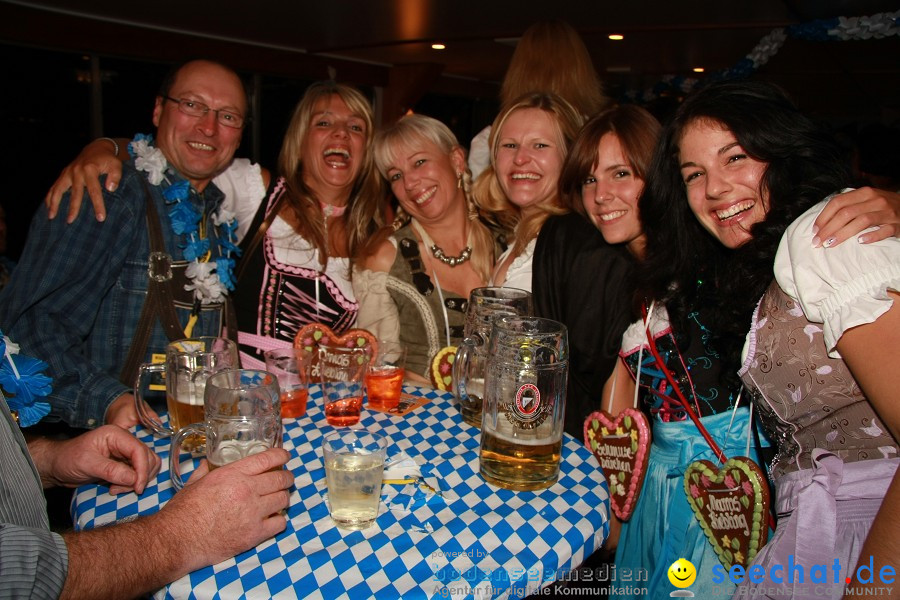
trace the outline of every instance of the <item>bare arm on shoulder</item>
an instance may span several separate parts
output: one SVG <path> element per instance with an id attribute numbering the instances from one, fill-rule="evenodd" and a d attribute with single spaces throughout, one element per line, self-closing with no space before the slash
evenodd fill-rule
<path id="1" fill-rule="evenodd" d="M 72 190 L 66 222 L 70 223 L 74 221 L 82 202 L 84 189 L 86 187 L 98 221 L 105 221 L 106 211 L 100 181 L 101 175 L 106 174 L 106 190 L 112 192 L 117 188 L 122 175 L 122 161 L 128 157 L 127 146 L 130 140 L 123 138 L 112 141 L 108 138 L 101 138 L 93 141 L 84 148 L 74 161 L 64 168 L 45 197 L 45 203 L 48 208 L 48 218 L 55 218 L 63 196 L 67 191 Z"/>
<path id="2" fill-rule="evenodd" d="M 833 247 L 871 227 L 878 226 L 876 230 L 865 233 L 857 238 L 859 243 L 871 243 L 900 234 L 900 194 L 866 187 L 858 189 L 835 196 L 826 206 L 814 223 L 814 246 Z"/>

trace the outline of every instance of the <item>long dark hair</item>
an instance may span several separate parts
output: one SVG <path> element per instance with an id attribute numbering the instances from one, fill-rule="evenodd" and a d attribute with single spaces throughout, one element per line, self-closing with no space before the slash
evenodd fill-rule
<path id="1" fill-rule="evenodd" d="M 779 242 L 787 226 L 813 205 L 849 184 L 850 176 L 845 159 L 833 140 L 798 110 L 780 89 L 768 83 L 746 81 L 712 84 L 687 98 L 665 130 L 655 153 L 650 175 L 639 205 L 647 240 L 646 257 L 641 266 L 639 295 L 664 302 L 676 332 L 685 333 L 689 312 L 702 308 L 709 309 L 709 326 L 713 333 L 712 344 L 724 361 L 723 371 L 730 384 L 736 384 L 742 346 L 755 305 L 773 279 L 773 263 Z M 749 157 L 768 164 L 760 184 L 760 195 L 768 198 L 769 208 L 765 219 L 750 228 L 751 240 L 735 250 L 727 249 L 702 227 L 689 208 L 680 168 L 679 145 L 686 128 L 700 119 L 728 127 Z M 682 337 L 682 346 L 689 342 Z"/>

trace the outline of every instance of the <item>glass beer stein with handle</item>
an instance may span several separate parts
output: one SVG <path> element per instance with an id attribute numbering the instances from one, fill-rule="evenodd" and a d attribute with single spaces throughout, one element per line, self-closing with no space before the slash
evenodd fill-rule
<path id="1" fill-rule="evenodd" d="M 235 343 L 225 338 L 215 337 L 198 337 L 173 341 L 167 345 L 165 363 L 141 365 L 135 385 L 134 395 L 137 411 L 142 424 L 161 437 L 171 436 L 182 427 L 188 424 L 202 421 L 204 417 L 203 404 L 205 384 L 209 376 L 220 371 L 239 367 L 238 350 Z M 143 391 L 147 386 L 147 379 L 155 374 L 165 374 L 166 403 L 169 419 L 169 428 L 153 418 L 148 413 Z"/>
<path id="2" fill-rule="evenodd" d="M 282 425 L 280 403 L 280 389 L 275 376 L 266 371 L 235 369 L 229 369 L 210 376 L 206 382 L 203 410 L 205 419 L 201 422 L 191 424 L 179 430 L 173 438 L 170 456 L 170 476 L 175 489 L 182 489 L 184 485 L 180 470 L 180 454 L 185 441 L 194 436 L 206 436 L 205 451 L 210 471 L 245 457 L 262 452 L 270 448 L 282 446 Z"/>
<path id="3" fill-rule="evenodd" d="M 464 326 L 464 339 L 459 345 L 453 367 L 452 380 L 461 415 L 466 422 L 477 427 L 481 426 L 481 415 L 484 392 L 484 372 L 492 325 L 494 320 L 502 316 L 529 315 L 533 314 L 533 302 L 531 293 L 521 289 L 504 287 L 485 287 L 472 290 L 469 297 Z"/>
<path id="4" fill-rule="evenodd" d="M 562 444 L 568 367 L 568 344 L 566 327 L 558 322 L 541 318 L 516 316 L 496 319 L 492 330 L 485 374 L 485 393 L 483 411 L 480 456 L 480 473 L 490 483 L 512 490 L 536 490 L 548 487 L 558 480 Z"/>

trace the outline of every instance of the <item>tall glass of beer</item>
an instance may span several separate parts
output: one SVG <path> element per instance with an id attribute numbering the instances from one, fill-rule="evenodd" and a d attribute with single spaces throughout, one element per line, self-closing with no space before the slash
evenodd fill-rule
<path id="1" fill-rule="evenodd" d="M 534 490 L 548 487 L 558 480 L 562 444 L 568 365 L 568 344 L 566 327 L 558 322 L 542 318 L 513 316 L 495 320 L 491 335 L 485 377 L 485 388 L 480 455 L 480 473 L 490 483 L 512 490 Z"/>
<path id="2" fill-rule="evenodd" d="M 282 425 L 280 405 L 280 389 L 275 376 L 267 371 L 228 369 L 212 375 L 206 380 L 202 419 L 179 430 L 173 437 L 170 455 L 170 477 L 177 490 L 184 486 L 180 470 L 180 454 L 186 440 L 196 436 L 204 436 L 206 440 L 205 451 L 210 471 L 245 457 L 262 452 L 269 448 L 282 446 Z"/>
<path id="3" fill-rule="evenodd" d="M 215 337 L 197 337 L 174 341 L 167 345 L 165 363 L 141 365 L 136 383 L 134 396 L 137 410 L 142 424 L 161 436 L 171 436 L 182 427 L 203 420 L 204 390 L 209 376 L 225 369 L 233 369 L 239 366 L 238 351 L 235 343 L 225 338 Z M 153 384 L 147 385 L 150 378 L 164 373 L 165 381 L 166 405 L 169 417 L 169 427 L 164 425 L 149 414 L 145 400 L 144 389 L 154 389 Z"/>
<path id="4" fill-rule="evenodd" d="M 533 302 L 531 293 L 516 288 L 494 287 L 485 287 L 473 289 L 469 296 L 464 327 L 464 339 L 460 344 L 453 364 L 452 383 L 459 406 L 460 414 L 466 422 L 477 427 L 481 426 L 481 415 L 484 392 L 485 368 L 490 337 L 494 320 L 502 316 L 523 315 L 533 315 Z"/>

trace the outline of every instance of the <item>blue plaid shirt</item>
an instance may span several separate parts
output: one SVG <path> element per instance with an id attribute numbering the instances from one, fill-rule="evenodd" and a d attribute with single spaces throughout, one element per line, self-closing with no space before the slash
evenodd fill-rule
<path id="1" fill-rule="evenodd" d="M 108 217 L 104 223 L 96 222 L 86 194 L 76 221 L 67 225 L 62 217 L 49 221 L 44 206 L 39 207 L 31 225 L 25 250 L 9 284 L 0 293 L 0 328 L 21 347 L 22 352 L 48 362 L 54 388 L 48 399 L 52 411 L 44 420 L 65 422 L 74 427 L 91 428 L 103 425 L 109 404 L 132 388 L 118 381 L 148 292 L 149 235 L 146 222 L 145 174 L 135 170 L 131 161 L 123 166 L 123 174 L 117 191 L 104 193 Z M 186 237 L 172 232 L 161 186 L 151 186 L 167 250 L 175 261 L 182 260 Z M 211 239 L 218 233 L 210 220 L 224 196 L 212 183 L 200 194 L 192 189 L 189 199 L 200 214 L 204 214 Z M 220 311 L 203 310 L 192 335 L 218 335 L 221 323 Z M 157 319 L 144 361 L 149 362 L 151 353 L 164 353 L 167 339 Z M 171 184 L 183 179 L 170 168 L 166 174 Z M 178 310 L 180 322 L 186 325 L 190 310 Z M 66 215 L 69 198 L 65 197 L 58 214 Z M 212 244 L 214 259 L 217 244 Z"/>

